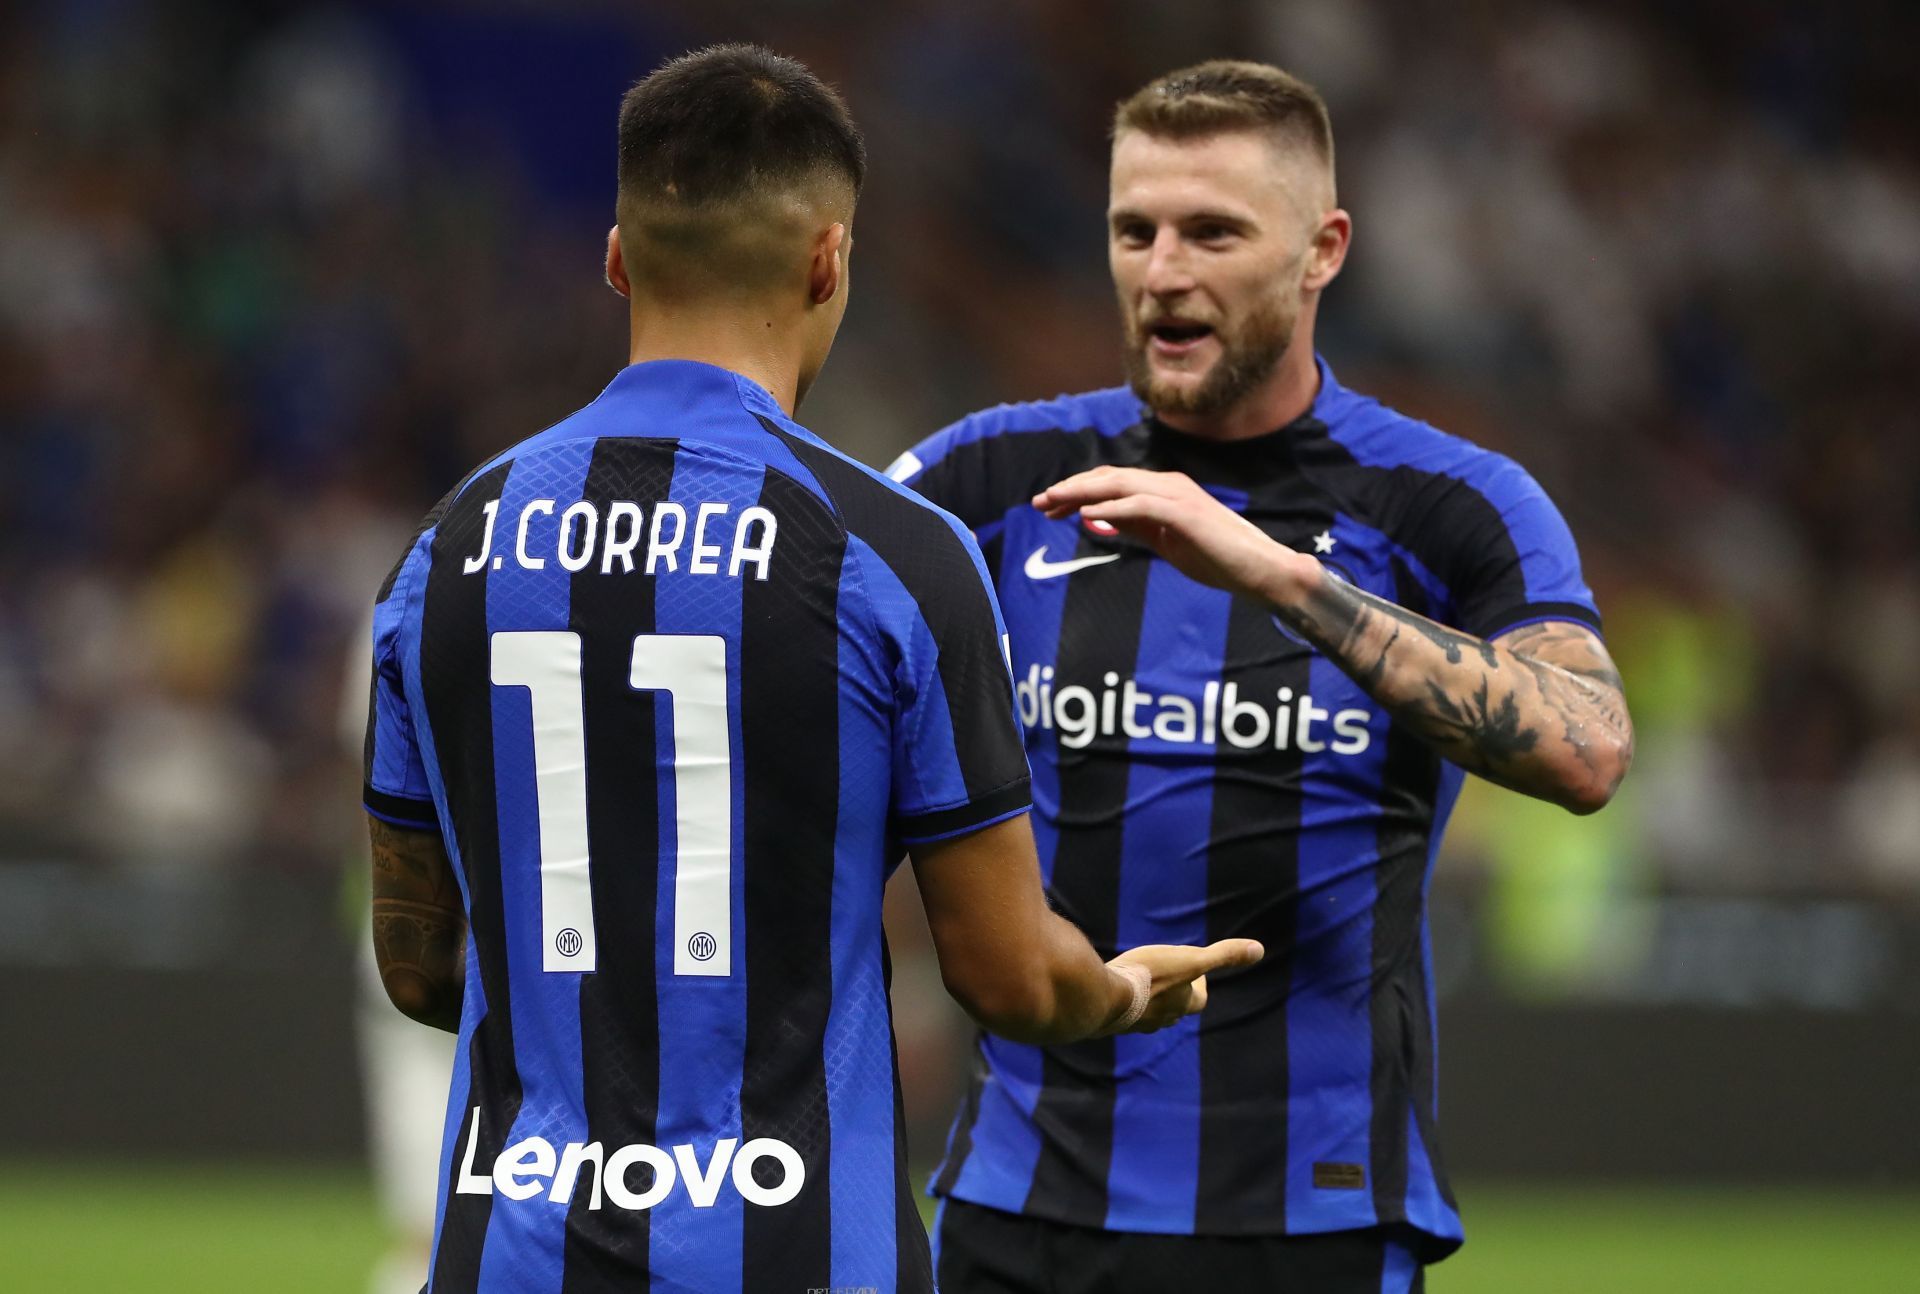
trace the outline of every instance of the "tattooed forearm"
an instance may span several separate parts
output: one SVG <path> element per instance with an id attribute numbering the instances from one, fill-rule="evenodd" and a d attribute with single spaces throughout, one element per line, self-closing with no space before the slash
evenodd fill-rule
<path id="1" fill-rule="evenodd" d="M 1400 722 L 1453 762 L 1503 785 L 1585 812 L 1601 806 L 1613 795 L 1632 758 L 1632 729 L 1618 676 L 1597 637 L 1579 625 L 1556 621 L 1527 626 L 1493 643 L 1450 629 L 1344 582 L 1327 579 L 1299 604 L 1278 608 L 1282 619 L 1339 665 Z"/>
<path id="2" fill-rule="evenodd" d="M 444 847 L 437 833 L 403 829 L 370 817 L 369 827 L 373 853 L 373 890 L 372 913 L 374 948 L 383 984 L 396 1006 L 410 1017 L 435 1027 L 457 1032 L 463 992 L 466 927 L 463 905 Z"/>

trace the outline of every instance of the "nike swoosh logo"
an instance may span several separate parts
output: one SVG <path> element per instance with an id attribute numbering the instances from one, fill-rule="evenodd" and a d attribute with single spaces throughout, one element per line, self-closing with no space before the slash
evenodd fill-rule
<path id="1" fill-rule="evenodd" d="M 1061 561 L 1048 561 L 1045 545 L 1031 552 L 1024 565 L 1024 573 L 1028 578 L 1038 581 L 1060 577 L 1090 567 L 1118 560 L 1121 554 L 1117 553 L 1082 557 Z"/>

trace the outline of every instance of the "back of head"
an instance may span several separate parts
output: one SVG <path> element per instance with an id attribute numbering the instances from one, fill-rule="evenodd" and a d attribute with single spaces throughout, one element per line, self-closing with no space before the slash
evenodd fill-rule
<path id="1" fill-rule="evenodd" d="M 1215 60 L 1166 73 L 1118 105 L 1111 130 L 1116 141 L 1129 130 L 1172 140 L 1195 140 L 1230 131 L 1266 131 L 1283 150 L 1301 152 L 1323 169 L 1327 182 L 1326 205 L 1333 205 L 1334 148 L 1330 116 L 1324 101 L 1312 85 L 1272 65 L 1238 60 Z"/>
<path id="2" fill-rule="evenodd" d="M 635 85 L 623 99 L 619 120 L 618 215 L 623 259 L 636 293 L 668 299 L 718 292 L 756 295 L 803 271 L 795 255 L 821 213 L 848 220 L 865 176 L 865 144 L 841 98 L 802 64 L 756 45 L 718 45 L 672 60 Z"/>

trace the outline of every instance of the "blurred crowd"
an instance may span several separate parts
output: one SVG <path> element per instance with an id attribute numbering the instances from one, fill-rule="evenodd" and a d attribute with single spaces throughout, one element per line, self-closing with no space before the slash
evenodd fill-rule
<path id="1" fill-rule="evenodd" d="M 231 5 L 39 0 L 0 16 L 0 856 L 90 855 L 164 865 L 336 866 L 358 825 L 341 713 L 365 687 L 353 657 L 370 597 L 418 517 L 474 462 L 588 401 L 623 362 L 624 308 L 601 282 L 618 93 L 666 55 L 715 39 L 754 37 L 805 59 L 844 87 L 873 149 L 849 324 L 805 419 L 875 464 L 975 406 L 1113 383 L 1120 368 L 1102 231 L 1106 120 L 1114 101 L 1168 66 L 1226 53 L 1274 61 L 1314 81 L 1330 100 L 1356 249 L 1323 309 L 1322 349 L 1348 383 L 1523 460 L 1561 502 L 1581 543 L 1640 726 L 1639 762 L 1626 794 L 1567 855 L 1607 884 L 1692 892 L 1920 892 L 1920 156 L 1905 61 L 1920 24 L 1894 7 L 1309 0 L 1205 5 L 1008 0 L 839 3 Z M 1533 855 L 1554 831 L 1514 797 L 1478 798 L 1459 832 L 1462 875 Z"/>

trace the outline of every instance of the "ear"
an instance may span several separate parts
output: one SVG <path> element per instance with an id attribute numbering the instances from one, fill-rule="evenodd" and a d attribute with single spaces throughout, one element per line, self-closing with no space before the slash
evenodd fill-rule
<path id="1" fill-rule="evenodd" d="M 850 247 L 845 223 L 836 222 L 821 233 L 815 240 L 808 276 L 809 302 L 814 305 L 825 305 L 840 291 L 845 275 L 845 259 Z"/>
<path id="2" fill-rule="evenodd" d="M 1343 265 L 1350 244 L 1352 225 L 1350 214 L 1342 209 L 1335 209 L 1322 216 L 1308 251 L 1302 287 L 1311 291 L 1322 289 L 1336 277 Z"/>
<path id="3" fill-rule="evenodd" d="M 616 224 L 609 232 L 606 251 L 605 276 L 608 285 L 623 298 L 631 299 L 631 286 L 625 269 L 619 235 L 619 229 Z"/>

